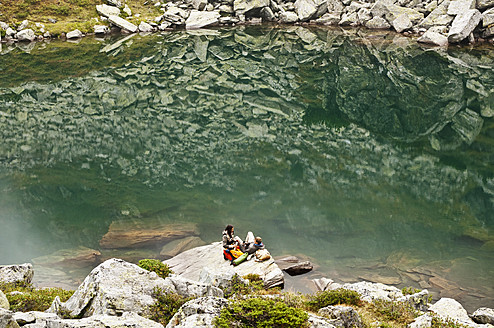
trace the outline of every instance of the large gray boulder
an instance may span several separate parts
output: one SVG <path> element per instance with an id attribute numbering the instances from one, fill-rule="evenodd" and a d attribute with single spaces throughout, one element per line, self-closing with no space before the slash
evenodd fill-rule
<path id="1" fill-rule="evenodd" d="M 429 28 L 435 26 L 444 26 L 449 25 L 453 21 L 454 17 L 453 15 L 448 15 L 447 13 L 450 1 L 448 0 L 444 0 L 426 17 L 419 23 L 419 27 Z"/>
<path id="2" fill-rule="evenodd" d="M 224 298 L 212 297 L 202 297 L 190 301 L 184 304 L 172 318 L 166 327 L 167 328 L 177 328 L 200 327 L 213 327 L 213 319 L 220 315 L 222 309 L 228 304 L 228 300 Z"/>
<path id="3" fill-rule="evenodd" d="M 439 33 L 433 31 L 433 30 L 430 29 L 425 33 L 417 40 L 418 42 L 432 45 L 437 46 L 447 46 L 448 44 L 448 39 L 446 36 Z"/>
<path id="4" fill-rule="evenodd" d="M 310 19 L 315 16 L 318 10 L 318 7 L 315 1 L 311 0 L 296 0 L 294 4 L 295 10 L 297 14 L 300 21 L 306 21 Z"/>
<path id="5" fill-rule="evenodd" d="M 212 25 L 218 24 L 220 16 L 219 11 L 202 11 L 192 10 L 190 14 L 185 23 L 186 29 L 196 29 Z"/>
<path id="6" fill-rule="evenodd" d="M 392 25 L 396 32 L 400 33 L 413 27 L 413 25 L 410 19 L 407 15 L 403 14 L 399 16 L 392 21 L 391 20 L 391 25 Z"/>
<path id="7" fill-rule="evenodd" d="M 139 28 L 135 25 L 120 17 L 116 15 L 110 15 L 108 18 L 109 22 L 121 28 L 129 31 L 133 33 L 135 33 L 138 29 Z"/>
<path id="8" fill-rule="evenodd" d="M 270 0 L 235 0 L 233 4 L 234 10 L 236 15 L 245 15 L 247 16 L 259 14 L 260 10 L 264 7 L 269 6 L 270 2 Z"/>
<path id="9" fill-rule="evenodd" d="M 237 266 L 231 266 L 229 261 L 224 260 L 223 255 L 222 242 L 216 242 L 209 245 L 198 247 L 182 253 L 168 260 L 164 261 L 176 274 L 189 279 L 200 281 L 201 272 L 206 268 L 209 272 L 216 273 L 227 272 L 231 270 L 240 276 L 244 276 L 250 273 L 259 275 L 263 281 L 266 288 L 281 286 L 284 284 L 284 280 L 283 273 L 272 258 L 262 262 L 258 262 L 253 259 L 244 262 Z"/>
<path id="10" fill-rule="evenodd" d="M 472 318 L 474 322 L 481 324 L 489 324 L 494 325 L 494 309 L 483 307 L 485 308 L 480 308 L 475 311 L 472 315 L 471 318 Z"/>
<path id="11" fill-rule="evenodd" d="M 448 35 L 448 41 L 451 43 L 457 43 L 462 41 L 470 35 L 473 31 L 479 24 L 482 17 L 482 14 L 476 9 L 472 9 L 465 12 L 456 16 L 453 22 Z"/>
<path id="12" fill-rule="evenodd" d="M 476 324 L 469 317 L 467 312 L 459 302 L 453 299 L 449 298 L 441 298 L 441 299 L 430 307 L 429 306 L 429 311 L 433 312 L 442 319 L 446 321 L 451 320 L 460 324 L 463 324 L 467 326 L 471 326 Z"/>
<path id="13" fill-rule="evenodd" d="M 150 272 L 132 264 L 119 259 L 110 259 L 101 264 L 90 273 L 72 296 L 67 302 L 58 305 L 56 300 L 49 311 L 57 313 L 63 310 L 69 311 L 72 316 L 88 317 L 95 315 L 120 315 L 125 312 L 134 312 L 140 315 L 148 315 L 149 307 L 156 301 L 152 294 L 157 287 L 166 293 L 177 293 L 187 297 L 192 296 L 223 295 L 219 289 L 202 284 L 179 277 L 175 277 L 163 279 L 157 276 L 155 272 Z"/>
<path id="14" fill-rule="evenodd" d="M 31 42 L 35 40 L 36 38 L 36 36 L 33 30 L 31 29 L 24 29 L 17 33 L 17 37 L 18 41 L 27 41 Z"/>
<path id="15" fill-rule="evenodd" d="M 449 4 L 447 12 L 448 15 L 457 15 L 461 14 L 466 11 L 471 9 L 475 9 L 476 7 L 476 0 L 454 0 L 449 3 Z"/>
<path id="16" fill-rule="evenodd" d="M 66 34 L 66 38 L 69 39 L 73 39 L 82 38 L 83 34 L 80 30 L 76 29 L 76 30 L 71 31 Z"/>
<path id="17" fill-rule="evenodd" d="M 102 16 L 106 17 L 110 17 L 112 15 L 116 15 L 116 16 L 120 15 L 120 9 L 114 6 L 111 6 L 104 4 L 100 5 L 96 5 L 96 9 L 98 13 Z"/>
<path id="18" fill-rule="evenodd" d="M 338 306 L 329 306 L 322 308 L 318 311 L 318 315 L 322 316 L 326 318 L 330 319 L 330 323 L 337 327 L 346 328 L 362 328 L 364 325 L 358 313 L 352 307 L 346 306 L 336 305 Z"/>
<path id="19" fill-rule="evenodd" d="M 0 282 L 6 283 L 27 284 L 31 284 L 34 274 L 33 265 L 29 263 L 25 263 L 20 265 L 8 265 L 0 266 Z"/>
<path id="20" fill-rule="evenodd" d="M 293 23 L 298 21 L 298 16 L 295 12 L 291 11 L 285 11 L 280 13 L 279 18 L 281 23 L 290 24 L 288 23 Z"/>
<path id="21" fill-rule="evenodd" d="M 342 288 L 355 291 L 359 293 L 363 301 L 370 302 L 377 299 L 389 301 L 394 300 L 398 298 L 403 297 L 403 293 L 397 287 L 385 285 L 381 283 L 374 283 L 366 281 L 362 282 L 341 284 L 337 283 L 332 283 L 327 286 L 325 290 L 334 290 L 340 288 Z"/>
<path id="22" fill-rule="evenodd" d="M 18 328 L 20 327 L 14 319 L 13 317 L 13 313 L 12 312 L 2 308 L 0 308 L 0 327 L 5 328 Z"/>
<path id="23" fill-rule="evenodd" d="M 10 305 L 8 300 L 3 292 L 0 289 L 0 308 L 8 310 L 10 309 Z"/>

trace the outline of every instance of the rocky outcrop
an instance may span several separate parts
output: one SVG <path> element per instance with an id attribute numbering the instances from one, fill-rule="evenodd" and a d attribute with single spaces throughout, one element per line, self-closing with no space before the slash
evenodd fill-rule
<path id="1" fill-rule="evenodd" d="M 329 322 L 336 327 L 347 328 L 360 328 L 364 327 L 362 320 L 356 310 L 348 306 L 344 306 L 339 305 L 335 306 L 328 306 L 320 309 L 318 312 L 319 315 L 324 317 L 330 319 Z"/>
<path id="2" fill-rule="evenodd" d="M 202 297 L 186 302 L 172 318 L 166 327 L 171 328 L 205 327 L 213 327 L 213 319 L 219 316 L 222 309 L 227 306 L 228 300 L 223 298 L 213 297 Z"/>
<path id="3" fill-rule="evenodd" d="M 49 312 L 58 313 L 62 310 L 70 312 L 72 316 L 89 317 L 96 315 L 120 315 L 125 312 L 134 312 L 140 315 L 148 315 L 149 307 L 155 302 L 154 291 L 157 287 L 167 293 L 178 293 L 187 297 L 193 296 L 222 295 L 221 290 L 180 277 L 169 277 L 163 280 L 154 273 L 140 268 L 136 265 L 117 259 L 110 259 L 95 268 L 86 278 L 69 300 L 61 305 L 55 301 Z"/>
<path id="4" fill-rule="evenodd" d="M 13 317 L 13 313 L 12 312 L 7 310 L 0 307 L 0 327 L 7 328 L 18 328 L 20 327 L 14 319 Z"/>
<path id="5" fill-rule="evenodd" d="M 209 245 L 195 248 L 182 253 L 168 260 L 164 261 L 176 274 L 193 280 L 200 281 L 202 271 L 205 270 L 213 275 L 220 274 L 227 272 L 235 273 L 240 276 L 244 276 L 250 273 L 259 275 L 263 281 L 266 288 L 279 286 L 283 286 L 284 282 L 283 274 L 272 258 L 263 262 L 257 262 L 253 259 L 246 261 L 235 267 L 231 266 L 229 261 L 226 261 L 223 257 L 223 250 L 221 242 L 217 242 Z M 192 257 L 194 261 L 189 261 Z"/>
<path id="6" fill-rule="evenodd" d="M 20 265 L 8 265 L 0 266 L 0 282 L 6 283 L 25 284 L 31 284 L 34 274 L 33 266 L 29 263 L 25 263 Z"/>

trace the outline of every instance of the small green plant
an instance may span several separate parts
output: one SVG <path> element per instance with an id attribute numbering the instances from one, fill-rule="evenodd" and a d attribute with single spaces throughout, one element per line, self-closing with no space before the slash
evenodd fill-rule
<path id="1" fill-rule="evenodd" d="M 350 290 L 346 289 L 340 288 L 339 289 L 327 291 L 319 292 L 317 294 L 310 296 L 306 304 L 308 309 L 315 311 L 319 310 L 321 308 L 331 305 L 343 304 L 352 305 L 361 305 L 360 295 L 355 291 Z"/>
<path id="2" fill-rule="evenodd" d="M 156 300 L 154 304 L 150 308 L 151 316 L 150 314 L 150 319 L 162 324 L 163 326 L 167 325 L 173 316 L 180 308 L 183 304 L 192 299 L 193 298 L 186 298 L 180 295 L 173 293 L 167 293 L 160 288 L 156 288 L 153 292 L 153 296 Z"/>
<path id="3" fill-rule="evenodd" d="M 69 291 L 59 288 L 51 288 L 37 289 L 30 285 L 2 284 L 0 288 L 6 296 L 10 304 L 10 310 L 16 312 L 41 311 L 47 310 L 51 305 L 56 296 L 59 296 L 62 302 L 67 301 L 75 291 Z"/>
<path id="4" fill-rule="evenodd" d="M 159 276 L 163 278 L 165 278 L 172 274 L 173 272 L 167 265 L 156 259 L 143 259 L 139 261 L 138 266 L 144 269 L 149 271 L 154 272 Z"/>
<path id="5" fill-rule="evenodd" d="M 404 287 L 402 290 L 402 294 L 405 295 L 411 295 L 421 292 L 421 290 L 410 286 L 411 287 Z"/>
<path id="6" fill-rule="evenodd" d="M 468 326 L 459 323 L 454 320 L 450 319 L 445 320 L 441 318 L 436 315 L 433 315 L 431 322 L 431 328 L 465 328 Z"/>
<path id="7" fill-rule="evenodd" d="M 232 301 L 226 308 L 222 309 L 220 316 L 215 319 L 214 325 L 221 328 L 236 327 L 281 328 L 295 328 L 308 327 L 308 314 L 301 309 L 288 306 L 281 299 L 275 299 L 251 298 L 249 299 Z"/>
<path id="8" fill-rule="evenodd" d="M 371 306 L 372 311 L 381 319 L 385 321 L 392 321 L 401 324 L 408 324 L 412 322 L 417 316 L 417 312 L 409 303 L 402 302 L 383 300 L 378 299 L 373 302 Z"/>

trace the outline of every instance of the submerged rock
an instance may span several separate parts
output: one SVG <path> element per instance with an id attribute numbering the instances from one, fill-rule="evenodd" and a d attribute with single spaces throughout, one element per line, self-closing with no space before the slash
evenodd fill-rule
<path id="1" fill-rule="evenodd" d="M 162 251 L 161 249 L 160 255 L 166 258 L 173 257 L 185 251 L 195 247 L 202 246 L 206 244 L 200 237 L 192 236 L 172 241 L 163 246 Z"/>
<path id="2" fill-rule="evenodd" d="M 33 259 L 33 263 L 37 265 L 46 265 L 44 266 L 52 265 L 59 266 L 82 267 L 86 267 L 99 261 L 101 254 L 98 250 L 91 249 L 83 246 L 80 246 L 76 248 L 60 250 L 50 255 L 43 256 L 39 257 Z"/>
<path id="3" fill-rule="evenodd" d="M 29 263 L 25 263 L 20 265 L 10 265 L 0 266 L 0 282 L 6 283 L 23 284 L 30 284 L 34 275 L 33 265 Z"/>
<path id="4" fill-rule="evenodd" d="M 200 281 L 201 272 L 206 269 L 213 274 L 232 271 L 240 276 L 244 276 L 248 274 L 258 274 L 263 281 L 266 288 L 281 286 L 284 284 L 283 274 L 272 258 L 263 262 L 257 262 L 253 259 L 246 261 L 235 267 L 231 266 L 229 261 L 223 259 L 223 248 L 221 242 L 216 242 L 209 245 L 195 248 L 182 253 L 168 260 L 164 261 L 165 264 L 169 265 L 170 269 L 177 274 L 193 280 Z"/>

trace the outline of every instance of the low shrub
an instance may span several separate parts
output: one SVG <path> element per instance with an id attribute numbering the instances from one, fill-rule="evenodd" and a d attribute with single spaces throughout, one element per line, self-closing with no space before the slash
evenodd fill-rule
<path id="1" fill-rule="evenodd" d="M 308 314 L 301 309 L 288 306 L 281 299 L 276 299 L 250 298 L 250 299 L 231 301 L 228 306 L 222 310 L 220 316 L 215 319 L 214 326 L 224 328 L 231 327 L 236 327 L 281 328 L 295 328 L 308 327 Z"/>
<path id="2" fill-rule="evenodd" d="M 338 288 L 340 289 L 319 292 L 314 295 L 309 296 L 306 304 L 307 308 L 311 310 L 316 312 L 321 308 L 331 305 L 343 304 L 352 305 L 360 305 L 361 301 L 360 296 L 356 291 L 348 290 L 349 289 Z"/>
<path id="3" fill-rule="evenodd" d="M 49 288 L 37 289 L 30 285 L 1 284 L 0 288 L 6 296 L 10 304 L 10 310 L 16 312 L 41 311 L 47 310 L 51 305 L 56 296 L 59 296 L 61 301 L 65 302 L 73 295 L 74 291 L 69 291 L 59 288 Z"/>
<path id="4" fill-rule="evenodd" d="M 160 277 L 165 278 L 172 274 L 173 272 L 167 265 L 156 259 L 143 259 L 139 261 L 138 266 L 144 269 L 149 271 L 154 272 Z"/>
<path id="5" fill-rule="evenodd" d="M 157 322 L 162 324 L 163 326 L 167 325 L 173 316 L 180 308 L 183 304 L 192 299 L 193 298 L 187 298 L 177 294 L 173 293 L 167 293 L 160 288 L 156 288 L 153 292 L 153 296 L 156 300 L 154 304 L 150 308 L 151 316 L 150 314 L 150 319 Z"/>
<path id="6" fill-rule="evenodd" d="M 371 306 L 371 310 L 378 316 L 380 320 L 389 321 L 393 321 L 400 324 L 408 324 L 412 322 L 417 316 L 417 312 L 410 304 L 403 302 L 392 301 L 382 300 L 374 300 Z"/>
<path id="7" fill-rule="evenodd" d="M 421 292 L 421 290 L 410 286 L 411 287 L 404 287 L 402 290 L 402 294 L 405 295 L 411 295 Z"/>
<path id="8" fill-rule="evenodd" d="M 459 323 L 454 320 L 450 319 L 445 320 L 441 318 L 436 315 L 433 315 L 431 322 L 431 328 L 467 328 L 468 326 Z"/>

